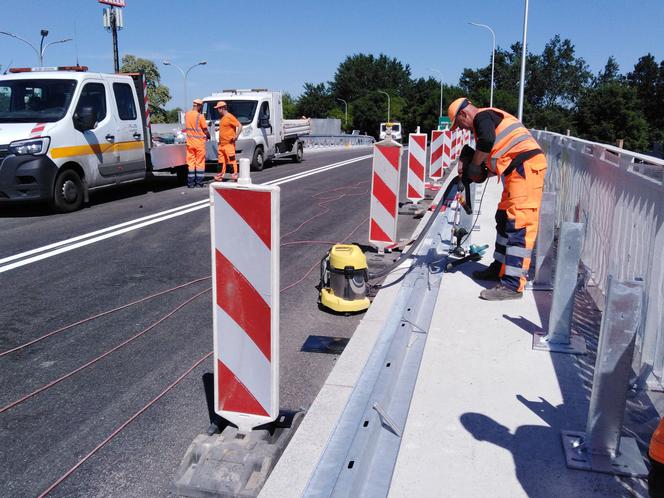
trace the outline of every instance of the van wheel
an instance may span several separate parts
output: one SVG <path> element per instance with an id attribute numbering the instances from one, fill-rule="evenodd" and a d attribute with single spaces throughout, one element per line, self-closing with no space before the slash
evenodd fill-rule
<path id="1" fill-rule="evenodd" d="M 292 161 L 295 163 L 301 163 L 303 160 L 303 148 L 298 146 L 296 154 L 292 157 Z"/>
<path id="2" fill-rule="evenodd" d="M 72 212 L 81 208 L 84 197 L 84 188 L 80 176 L 74 170 L 65 170 L 58 175 L 55 181 L 54 193 L 52 203 L 53 207 L 59 212 Z"/>
<path id="3" fill-rule="evenodd" d="M 254 151 L 252 160 L 251 165 L 251 170 L 256 171 L 262 171 L 265 165 L 263 148 L 257 147 Z"/>

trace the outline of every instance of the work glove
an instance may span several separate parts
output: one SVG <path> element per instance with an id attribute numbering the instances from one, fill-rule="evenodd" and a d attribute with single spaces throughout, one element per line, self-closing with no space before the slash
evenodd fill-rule
<path id="1" fill-rule="evenodd" d="M 479 165 L 473 165 L 472 161 L 475 151 L 471 146 L 465 145 L 460 153 L 459 160 L 462 165 L 462 177 L 465 182 L 470 183 L 483 183 L 487 178 L 488 174 L 488 170 L 484 162 Z"/>

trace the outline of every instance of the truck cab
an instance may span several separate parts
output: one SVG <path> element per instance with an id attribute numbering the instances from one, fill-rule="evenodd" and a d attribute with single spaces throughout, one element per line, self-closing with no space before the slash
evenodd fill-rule
<path id="1" fill-rule="evenodd" d="M 125 182 L 143 180 L 146 175 L 146 133 L 143 115 L 134 80 L 129 75 L 93 73 L 82 67 L 61 68 L 14 69 L 12 74 L 0 76 L 0 202 L 15 201 L 48 201 L 59 211 L 68 212 L 80 208 L 90 189 L 99 188 Z"/>
<path id="2" fill-rule="evenodd" d="M 226 90 L 211 95 L 203 99 L 203 114 L 214 132 L 208 146 L 206 159 L 216 165 L 219 123 L 219 112 L 213 107 L 220 101 L 226 101 L 229 112 L 239 120 L 243 127 L 242 132 L 236 143 L 236 157 L 249 159 L 253 170 L 261 171 L 267 161 L 280 158 L 289 158 L 299 163 L 303 158 L 303 145 L 299 137 L 310 132 L 310 120 L 287 120 L 283 118 L 282 93 L 263 89 L 251 89 L 249 90 Z"/>
<path id="3" fill-rule="evenodd" d="M 387 128 L 391 127 L 392 138 L 394 141 L 401 142 L 402 138 L 401 124 L 398 122 L 383 122 L 385 123 L 380 123 L 379 140 L 385 140 L 387 133 Z"/>

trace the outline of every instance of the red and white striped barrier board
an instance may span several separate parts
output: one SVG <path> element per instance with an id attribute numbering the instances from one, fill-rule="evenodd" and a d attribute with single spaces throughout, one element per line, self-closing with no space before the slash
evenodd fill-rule
<path id="1" fill-rule="evenodd" d="M 374 144 L 373 151 L 373 161 L 371 195 L 369 241 L 380 251 L 396 243 L 397 229 L 398 200 L 400 180 L 400 169 L 401 147 L 398 143 L 383 143 Z"/>
<path id="2" fill-rule="evenodd" d="M 458 154 L 459 133 L 457 129 L 452 132 L 452 136 L 451 140 L 452 144 L 451 149 L 451 153 L 452 161 L 456 161 L 458 157 L 459 153 Z"/>
<path id="3" fill-rule="evenodd" d="M 280 236 L 279 213 L 280 189 L 274 186 L 213 183 L 210 188 L 213 297 L 213 342 L 214 346 L 215 412 L 237 426 L 242 431 L 248 431 L 257 426 L 275 420 L 279 412 L 279 242 Z"/>
<path id="4" fill-rule="evenodd" d="M 423 199 L 425 194 L 425 175 L 427 142 L 427 135 L 423 133 L 414 133 L 409 135 L 408 163 L 407 182 L 407 198 L 413 202 L 417 202 Z"/>
<path id="5" fill-rule="evenodd" d="M 429 178 L 436 180 L 442 178 L 443 172 L 442 156 L 443 152 L 444 131 L 432 130 L 431 135 L 430 157 Z"/>
<path id="6" fill-rule="evenodd" d="M 30 133 L 30 138 L 36 138 L 41 136 L 46 126 L 46 123 L 37 123 L 32 129 Z"/>
<path id="7" fill-rule="evenodd" d="M 452 131 L 446 129 L 443 133 L 442 159 L 442 167 L 446 169 L 450 167 L 452 162 L 451 152 L 452 138 L 451 140 L 452 135 Z"/>

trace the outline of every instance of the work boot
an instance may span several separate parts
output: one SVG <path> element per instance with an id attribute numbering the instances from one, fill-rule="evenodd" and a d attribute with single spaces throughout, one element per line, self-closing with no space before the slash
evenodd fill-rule
<path id="1" fill-rule="evenodd" d="M 501 267 L 501 263 L 494 260 L 486 269 L 478 271 L 474 271 L 472 274 L 472 278 L 477 280 L 496 281 L 500 280 L 499 274 Z"/>
<path id="2" fill-rule="evenodd" d="M 480 294 L 480 298 L 485 300 L 492 301 L 500 301 L 505 300 L 518 299 L 522 298 L 522 293 L 509 288 L 500 283 L 492 288 L 483 290 Z"/>

